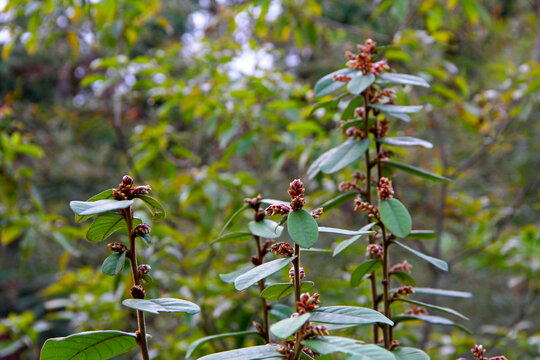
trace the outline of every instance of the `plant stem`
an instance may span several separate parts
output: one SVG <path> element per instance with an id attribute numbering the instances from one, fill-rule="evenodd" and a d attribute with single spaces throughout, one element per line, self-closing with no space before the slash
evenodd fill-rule
<path id="1" fill-rule="evenodd" d="M 138 267 L 137 263 L 136 250 L 135 237 L 133 234 L 133 212 L 132 207 L 122 210 L 123 215 L 128 229 L 129 239 L 129 249 L 126 255 L 130 261 L 133 280 L 133 285 L 140 285 L 140 279 L 137 267 Z M 140 310 L 137 310 L 138 330 L 138 334 L 137 341 L 141 349 L 143 360 L 149 360 L 148 345 L 147 341 L 145 319 L 144 312 Z"/>
<path id="2" fill-rule="evenodd" d="M 296 312 L 299 312 L 298 302 L 300 302 L 301 289 L 300 268 L 300 246 L 297 244 L 295 244 L 295 253 L 296 257 L 293 261 L 294 271 L 295 276 L 294 277 L 295 301 L 296 303 Z M 295 352 L 293 360 L 298 360 L 302 353 L 303 345 L 301 344 L 302 338 L 301 332 L 302 328 L 301 328 L 296 332 L 295 341 Z"/>
<path id="3" fill-rule="evenodd" d="M 265 298 L 261 296 L 261 300 L 263 313 L 263 321 L 264 340 L 267 344 L 270 342 L 269 335 L 269 325 L 268 304 Z M 260 240 L 260 236 L 254 236 L 257 245 L 258 259 L 261 264 L 263 263 L 264 254 L 262 252 Z M 265 289 L 265 279 L 263 279 L 258 282 L 260 293 Z"/>
<path id="4" fill-rule="evenodd" d="M 370 153 L 368 148 L 365 153 L 364 158 L 365 158 L 366 174 L 366 200 L 369 204 L 371 201 L 371 172 Z M 378 311 L 377 298 L 377 286 L 376 273 L 372 272 L 370 275 L 371 292 L 372 306 L 374 310 Z M 364 106 L 363 123 L 364 121 L 364 131 L 367 137 L 369 134 L 369 110 L 367 93 L 365 91 L 363 94 Z M 372 333 L 373 331 L 373 342 L 376 344 L 379 340 L 378 325 L 374 323 Z M 369 237 L 369 243 L 374 245 L 375 241 L 375 237 L 371 235 Z"/>

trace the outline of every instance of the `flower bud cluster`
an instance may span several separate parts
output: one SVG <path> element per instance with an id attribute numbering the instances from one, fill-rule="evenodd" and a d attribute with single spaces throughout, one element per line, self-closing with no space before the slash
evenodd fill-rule
<path id="1" fill-rule="evenodd" d="M 412 287 L 410 286 L 405 286 L 398 288 L 394 294 L 393 293 L 392 300 L 401 296 L 405 297 L 409 295 L 414 293 L 414 291 Z"/>
<path id="2" fill-rule="evenodd" d="M 137 269 L 139 273 L 139 274 L 144 275 L 149 273 L 151 269 L 151 266 L 147 264 L 142 264 L 138 266 Z"/>
<path id="3" fill-rule="evenodd" d="M 143 287 L 140 285 L 134 285 L 130 290 L 132 297 L 136 299 L 144 299 L 145 295 L 145 291 Z"/>
<path id="4" fill-rule="evenodd" d="M 323 213 L 323 208 L 318 208 L 316 209 L 312 211 L 311 210 L 311 215 L 314 219 L 318 219 Z"/>
<path id="5" fill-rule="evenodd" d="M 282 355 L 286 355 L 285 359 L 291 359 L 294 355 L 294 351 L 295 341 L 284 341 L 284 345 L 277 345 L 276 347 L 276 351 Z"/>
<path id="6" fill-rule="evenodd" d="M 315 293 L 312 296 L 308 293 L 303 293 L 300 297 L 300 301 L 297 302 L 298 310 L 298 315 L 301 315 L 307 312 L 311 312 L 319 308 L 320 300 L 319 301 L 320 295 L 321 294 Z"/>
<path id="7" fill-rule="evenodd" d="M 385 118 L 380 121 L 379 121 L 378 125 L 370 127 L 370 132 L 374 134 L 376 138 L 381 138 L 385 137 L 388 130 L 388 128 L 389 120 Z"/>
<path id="8" fill-rule="evenodd" d="M 130 200 L 138 195 L 147 194 L 152 190 L 149 185 L 133 187 L 133 178 L 127 175 L 122 178 L 122 182 L 119 185 L 118 189 L 113 189 L 113 198 L 116 200 Z"/>
<path id="9" fill-rule="evenodd" d="M 378 208 L 368 202 L 363 201 L 361 198 L 356 198 L 355 201 L 355 205 L 354 209 L 355 211 L 359 211 L 359 210 L 365 213 L 371 218 L 379 219 L 379 213 Z"/>
<path id="10" fill-rule="evenodd" d="M 387 200 L 392 198 L 394 193 L 394 191 L 392 185 L 392 181 L 385 177 L 380 178 L 380 179 L 377 187 L 379 199 L 382 200 Z"/>
<path id="11" fill-rule="evenodd" d="M 328 336 L 329 334 L 327 327 L 324 325 L 317 325 L 315 326 L 310 326 L 306 329 L 305 336 L 306 338 L 313 337 L 319 337 Z"/>
<path id="12" fill-rule="evenodd" d="M 348 128 L 345 131 L 345 135 L 348 137 L 360 138 L 364 138 L 365 136 L 363 131 L 358 127 L 353 126 Z"/>
<path id="13" fill-rule="evenodd" d="M 288 191 L 292 199 L 290 205 L 291 207 L 294 211 L 302 209 L 302 208 L 306 201 L 305 200 L 303 196 L 305 190 L 303 182 L 299 179 L 295 179 L 290 183 L 290 187 L 289 191 Z"/>
<path id="14" fill-rule="evenodd" d="M 294 266 L 290 268 L 289 275 L 292 284 L 295 280 L 295 273 Z M 301 281 L 305 276 L 305 272 L 303 267 L 300 267 L 299 270 L 299 275 Z"/>
<path id="15" fill-rule="evenodd" d="M 373 163 L 376 163 L 378 159 L 379 160 L 388 160 L 392 155 L 393 157 L 393 152 L 389 150 L 380 150 L 376 155 L 373 161 Z"/>
<path id="16" fill-rule="evenodd" d="M 346 181 L 339 183 L 339 190 L 342 191 L 355 191 L 362 192 L 362 188 L 357 184 L 353 182 Z"/>
<path id="17" fill-rule="evenodd" d="M 262 195 L 260 194 L 253 198 L 244 198 L 243 202 L 249 205 L 254 209 L 258 209 L 259 206 L 262 199 Z"/>
<path id="18" fill-rule="evenodd" d="M 377 257 L 382 261 L 383 259 L 384 251 L 382 246 L 377 244 L 369 244 L 367 247 L 367 251 L 371 254 Z"/>
<path id="19" fill-rule="evenodd" d="M 112 242 L 114 243 L 110 243 L 107 245 L 109 249 L 110 250 L 114 252 L 123 253 L 121 252 L 127 251 L 127 247 L 123 244 L 118 242 Z"/>
<path id="20" fill-rule="evenodd" d="M 361 70 L 364 75 L 371 74 L 377 75 L 385 70 L 390 70 L 386 60 L 383 60 L 373 63 L 372 56 L 375 52 L 375 46 L 376 44 L 373 40 L 369 39 L 365 41 L 364 45 L 357 45 L 359 52 L 357 55 L 347 51 L 345 55 L 349 60 L 346 64 L 351 69 Z"/>
<path id="21" fill-rule="evenodd" d="M 282 255 L 288 257 L 292 257 L 294 254 L 294 249 L 288 243 L 282 242 L 278 242 L 280 243 L 276 243 L 271 246 L 271 251 L 276 255 Z"/>
<path id="22" fill-rule="evenodd" d="M 276 214 L 282 215 L 286 215 L 288 214 L 293 210 L 288 205 L 282 204 L 273 204 L 275 205 L 271 205 L 265 210 L 265 214 L 269 216 L 272 216 Z"/>
<path id="23" fill-rule="evenodd" d="M 402 263 L 393 265 L 389 270 L 389 274 L 391 274 L 396 271 L 401 271 L 409 273 L 411 272 L 412 267 L 405 259 Z"/>
<path id="24" fill-rule="evenodd" d="M 352 78 L 351 76 L 345 75 L 339 75 L 335 74 L 332 79 L 333 81 L 340 82 L 349 82 Z"/>
<path id="25" fill-rule="evenodd" d="M 428 313 L 428 311 L 423 307 L 419 307 L 421 306 L 414 305 L 412 308 L 404 312 L 405 314 L 416 315 L 427 315 Z"/>
<path id="26" fill-rule="evenodd" d="M 147 223 L 143 223 L 138 225 L 133 229 L 133 234 L 136 236 L 142 236 L 150 233 L 151 229 L 150 225 L 146 224 Z"/>
<path id="27" fill-rule="evenodd" d="M 370 98 L 370 104 L 374 104 L 381 101 L 382 100 L 386 100 L 384 104 L 388 104 L 393 103 L 393 100 L 396 96 L 396 91 L 393 89 L 382 89 L 378 91 Z"/>
<path id="28" fill-rule="evenodd" d="M 475 359 L 476 360 L 509 360 L 504 356 L 496 356 L 488 358 L 489 357 L 484 357 L 484 355 L 486 351 L 487 350 L 483 348 L 483 345 L 475 345 L 471 350 L 472 353 Z M 464 358 L 460 358 L 456 360 L 467 360 Z"/>

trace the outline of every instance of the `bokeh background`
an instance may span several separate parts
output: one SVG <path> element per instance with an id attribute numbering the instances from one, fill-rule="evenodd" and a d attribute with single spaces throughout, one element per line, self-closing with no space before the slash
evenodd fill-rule
<path id="1" fill-rule="evenodd" d="M 315 103 L 312 87 L 319 78 L 345 64 L 344 51 L 369 38 L 382 45 L 399 46 L 385 53 L 391 66 L 401 72 L 419 75 L 431 82 L 431 89 L 403 87 L 399 102 L 427 105 L 410 123 L 392 123 L 393 134 L 412 135 L 434 142 L 435 148 L 394 151 L 400 160 L 455 179 L 443 186 L 398 173 L 394 180 L 398 196 L 409 207 L 415 228 L 438 230 L 438 239 L 414 243 L 415 247 L 449 262 L 450 273 L 443 273 L 408 256 L 417 285 L 473 292 L 472 299 L 435 298 L 430 300 L 456 309 L 470 317 L 471 336 L 454 327 L 430 326 L 414 323 L 396 332 L 403 344 L 424 347 L 433 359 L 455 359 L 480 342 L 494 355 L 504 353 L 510 359 L 540 359 L 540 179 L 540 65 L 540 4 L 533 0 L 394 0 L 363 1 L 265 0 L 254 1 L 190 0 L 1 0 L 0 10 L 0 359 L 36 359 L 46 338 L 87 330 L 136 328 L 133 312 L 119 305 L 129 290 L 129 276 L 110 278 L 99 270 L 108 251 L 105 244 L 84 241 L 87 224 L 76 224 L 67 202 L 82 199 L 117 185 L 124 174 L 132 174 L 139 183 L 150 184 L 169 214 L 164 222 L 153 224 L 153 244 L 141 254 L 154 269 L 150 294 L 182 297 L 202 305 L 201 316 L 149 316 L 152 356 L 161 359 L 182 359 L 189 344 L 204 335 L 248 329 L 260 317 L 256 290 L 240 293 L 217 277 L 247 263 L 254 244 L 240 241 L 209 246 L 229 216 L 242 205 L 242 198 L 262 193 L 264 197 L 286 199 L 288 183 L 294 178 L 305 179 L 309 204 L 319 204 L 335 196 L 339 182 L 350 178 L 353 169 L 307 182 L 306 169 L 317 156 L 342 140 L 337 127 L 339 116 L 324 110 L 310 113 Z M 315 282 L 326 305 L 368 303 L 368 287 L 350 288 L 348 274 L 363 259 L 364 245 L 359 243 L 335 259 L 326 254 L 305 256 L 307 277 Z M 347 204 L 320 217 L 321 225 L 357 228 L 361 217 Z M 195 355 L 252 344 L 255 338 L 223 339 L 204 345 Z M 233 222 L 230 231 L 246 229 L 249 213 Z M 336 237 L 321 237 L 319 247 L 335 247 Z M 369 341 L 368 328 L 351 333 Z"/>

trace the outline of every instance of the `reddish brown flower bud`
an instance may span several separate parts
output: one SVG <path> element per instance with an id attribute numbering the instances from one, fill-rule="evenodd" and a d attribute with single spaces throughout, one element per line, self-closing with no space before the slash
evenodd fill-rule
<path id="1" fill-rule="evenodd" d="M 367 247 L 367 251 L 371 254 L 381 259 L 381 261 L 382 261 L 384 253 L 383 247 L 377 244 L 369 244 Z"/>
<path id="2" fill-rule="evenodd" d="M 354 111 L 354 115 L 357 117 L 363 118 L 363 117 L 365 113 L 365 108 L 363 107 L 357 107 Z"/>
<path id="3" fill-rule="evenodd" d="M 294 266 L 290 268 L 289 275 L 289 276 L 291 280 L 291 283 L 294 283 L 295 279 L 295 273 Z M 300 280 L 302 280 L 305 276 L 305 272 L 303 267 L 301 267 L 299 268 L 299 272 Z"/>
<path id="4" fill-rule="evenodd" d="M 150 233 L 151 229 L 150 225 L 146 224 L 147 223 L 143 223 L 136 226 L 133 231 L 134 235 L 139 236 L 145 235 Z"/>
<path id="5" fill-rule="evenodd" d="M 414 293 L 414 291 L 412 287 L 410 286 L 405 286 L 398 288 L 394 293 L 391 299 L 399 298 L 397 297 L 403 296 L 407 296 Z"/>
<path id="6" fill-rule="evenodd" d="M 413 308 L 410 309 L 404 312 L 405 314 L 418 315 L 427 315 L 428 313 L 428 311 L 423 307 L 419 307 L 421 306 L 414 305 Z"/>
<path id="7" fill-rule="evenodd" d="M 297 302 L 299 313 L 302 314 L 307 312 L 311 312 L 315 310 L 319 307 L 320 302 L 319 297 L 321 296 L 317 293 L 314 293 L 311 297 L 309 293 L 303 293 L 300 297 L 300 301 Z"/>
<path id="8" fill-rule="evenodd" d="M 128 200 L 130 199 L 128 195 L 122 191 L 117 189 L 113 189 L 113 198 L 116 200 Z"/>
<path id="9" fill-rule="evenodd" d="M 356 198 L 355 201 L 355 205 L 354 210 L 357 211 L 359 210 L 367 214 L 369 217 L 374 218 L 378 220 L 379 218 L 379 213 L 378 208 L 377 208 L 369 203 L 364 201 L 360 198 Z"/>
<path id="10" fill-rule="evenodd" d="M 354 126 L 347 128 L 345 132 L 345 135 L 349 137 L 362 138 L 364 137 L 364 135 L 363 131 L 359 128 Z"/>
<path id="11" fill-rule="evenodd" d="M 110 243 L 107 245 L 110 251 L 121 253 L 127 250 L 127 248 L 124 244 L 117 242 L 112 242 L 114 243 Z"/>
<path id="12" fill-rule="evenodd" d="M 280 243 L 273 244 L 271 248 L 271 250 L 274 254 L 278 255 L 282 255 L 288 257 L 292 257 L 294 254 L 294 250 L 288 243 L 282 242 L 278 242 Z"/>
<path id="13" fill-rule="evenodd" d="M 145 275 L 143 274 L 148 274 L 151 269 L 151 266 L 147 264 L 140 264 L 137 269 L 140 274 Z"/>
<path id="14" fill-rule="evenodd" d="M 314 210 L 311 212 L 311 214 L 314 219 L 318 219 L 321 214 L 322 216 L 323 212 L 323 208 L 319 208 Z"/>
<path id="15" fill-rule="evenodd" d="M 405 272 L 410 273 L 412 267 L 406 260 L 399 264 L 396 264 L 390 268 L 389 273 L 390 274 L 391 274 L 396 271 L 401 271 Z"/>
<path id="16" fill-rule="evenodd" d="M 294 179 L 290 184 L 290 190 L 288 191 L 292 199 L 296 198 L 294 197 L 302 196 L 305 190 L 303 182 L 299 179 Z"/>
<path id="17" fill-rule="evenodd" d="M 135 195 L 143 194 L 147 194 L 151 191 L 151 187 L 148 185 L 144 185 L 146 186 L 138 186 L 134 188 L 133 187 L 132 194 Z"/>
<path id="18" fill-rule="evenodd" d="M 271 216 L 276 215 L 274 214 L 286 215 L 290 213 L 292 209 L 288 205 L 282 204 L 273 204 L 275 205 L 270 205 L 267 209 L 266 207 L 265 213 L 266 215 Z"/>
<path id="19" fill-rule="evenodd" d="M 382 177 L 379 181 L 377 188 L 378 192 L 379 199 L 382 200 L 387 200 L 392 198 L 394 193 L 392 185 L 392 181 L 385 177 Z"/>
<path id="20" fill-rule="evenodd" d="M 132 297 L 136 299 L 144 299 L 145 295 L 145 291 L 143 287 L 140 285 L 134 285 L 130 290 Z"/>
<path id="21" fill-rule="evenodd" d="M 357 184 L 352 182 L 346 181 L 340 183 L 339 188 L 340 191 L 356 191 L 361 192 L 362 190 L 362 188 Z"/>
<path id="22" fill-rule="evenodd" d="M 332 80 L 338 82 L 349 82 L 352 78 L 350 76 L 346 75 L 340 75 L 334 74 Z"/>
<path id="23" fill-rule="evenodd" d="M 301 196 L 297 196 L 293 198 L 290 204 L 292 209 L 294 211 L 302 209 L 303 205 L 306 203 L 305 199 Z"/>
<path id="24" fill-rule="evenodd" d="M 128 175 L 126 175 L 122 178 L 122 182 L 121 185 L 128 188 L 132 186 L 133 182 L 133 178 Z"/>
<path id="25" fill-rule="evenodd" d="M 257 209 L 262 199 L 262 195 L 260 194 L 253 198 L 244 198 L 244 203 L 249 204 L 252 208 Z"/>

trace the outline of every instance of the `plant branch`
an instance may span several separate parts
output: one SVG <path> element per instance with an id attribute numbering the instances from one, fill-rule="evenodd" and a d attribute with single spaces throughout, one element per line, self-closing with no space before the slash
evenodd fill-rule
<path id="1" fill-rule="evenodd" d="M 300 302 L 301 289 L 300 268 L 300 246 L 295 243 L 295 254 L 296 258 L 293 260 L 294 272 L 294 286 L 295 292 L 296 312 L 299 313 L 299 307 L 298 303 Z M 296 332 L 295 341 L 295 351 L 294 355 L 293 360 L 298 360 L 302 353 L 303 346 L 301 343 L 302 339 L 303 341 L 300 329 Z"/>
<path id="2" fill-rule="evenodd" d="M 264 297 L 260 296 L 261 300 L 262 307 L 263 313 L 263 330 L 264 332 L 263 337 L 265 342 L 268 343 L 270 342 L 269 335 L 269 310 L 267 301 Z M 263 262 L 264 255 L 262 250 L 259 236 L 253 236 L 256 242 L 258 255 L 258 259 L 261 265 Z M 265 288 L 265 279 L 263 279 L 258 282 L 260 293 L 262 293 Z"/>

